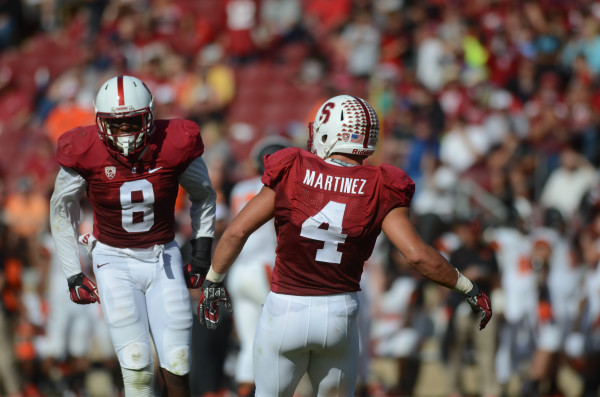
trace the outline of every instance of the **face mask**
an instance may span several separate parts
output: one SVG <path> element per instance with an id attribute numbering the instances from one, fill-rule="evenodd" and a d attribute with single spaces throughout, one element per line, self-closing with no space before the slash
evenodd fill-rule
<path id="1" fill-rule="evenodd" d="M 130 152 L 131 151 L 135 150 L 135 135 L 130 135 L 126 136 L 119 136 L 113 139 L 116 139 L 116 146 L 120 149 L 124 156 L 128 156 Z"/>

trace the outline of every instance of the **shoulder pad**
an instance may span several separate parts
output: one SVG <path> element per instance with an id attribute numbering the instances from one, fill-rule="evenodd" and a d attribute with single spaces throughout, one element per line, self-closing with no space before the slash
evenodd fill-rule
<path id="1" fill-rule="evenodd" d="M 404 206 L 409 206 L 415 191 L 415 184 L 412 180 L 402 169 L 386 164 L 382 164 L 380 167 L 384 183 L 390 188 L 395 195 L 399 195 L 403 197 Z"/>
<path id="2" fill-rule="evenodd" d="M 93 152 L 92 148 L 99 143 L 103 148 L 103 146 L 99 139 L 95 126 L 87 126 L 85 127 L 76 127 L 62 134 L 59 138 L 57 144 L 57 160 L 61 166 L 72 168 L 80 168 L 81 160 Z"/>
<path id="3" fill-rule="evenodd" d="M 285 148 L 281 149 L 274 153 L 265 156 L 264 161 L 269 163 L 270 166 L 272 166 L 276 163 L 282 164 L 283 166 L 287 166 L 295 161 L 295 159 L 301 156 L 302 149 L 295 147 Z"/>
<path id="4" fill-rule="evenodd" d="M 202 155 L 204 151 L 204 147 L 199 128 L 197 124 L 190 120 L 175 119 L 171 120 L 157 120 L 155 133 L 164 135 L 164 140 L 160 152 L 160 156 L 169 164 L 175 167 L 181 166 L 184 169 L 196 158 Z"/>
<path id="5" fill-rule="evenodd" d="M 174 119 L 172 120 L 162 120 L 164 124 L 157 121 L 157 129 L 164 125 L 164 130 L 167 135 L 168 141 L 171 146 L 177 149 L 189 147 L 192 143 L 195 147 L 199 144 L 203 147 L 199 126 L 194 122 L 190 120 L 178 119 Z"/>
<path id="6" fill-rule="evenodd" d="M 278 183 L 283 177 L 289 168 L 293 165 L 295 161 L 303 155 L 303 150 L 296 147 L 290 147 L 288 148 L 281 149 L 274 153 L 265 156 L 263 161 L 265 170 L 261 180 L 267 186 L 272 187 Z"/>

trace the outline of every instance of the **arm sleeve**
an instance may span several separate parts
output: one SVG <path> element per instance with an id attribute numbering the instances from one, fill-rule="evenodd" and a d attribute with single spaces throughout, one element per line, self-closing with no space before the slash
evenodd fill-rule
<path id="1" fill-rule="evenodd" d="M 196 157 L 190 164 L 184 172 L 179 177 L 179 183 L 188 193 L 192 203 L 190 211 L 192 230 L 192 239 L 200 237 L 214 237 L 216 205 L 216 193 L 211 184 L 206 164 L 201 157 Z"/>
<path id="2" fill-rule="evenodd" d="M 56 179 L 53 194 L 50 201 L 50 224 L 57 255 L 62 266 L 64 274 L 68 278 L 81 272 L 81 266 L 79 258 L 79 249 L 77 239 L 77 234 L 80 218 L 80 201 L 85 191 L 87 184 L 84 178 L 70 168 L 62 167 L 59 171 Z"/>

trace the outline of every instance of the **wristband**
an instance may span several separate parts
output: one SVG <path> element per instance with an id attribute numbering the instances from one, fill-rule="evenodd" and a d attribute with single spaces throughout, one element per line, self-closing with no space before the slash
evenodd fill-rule
<path id="1" fill-rule="evenodd" d="M 458 269 L 456 269 L 458 276 L 457 282 L 453 288 L 453 290 L 458 292 L 464 295 L 472 295 L 469 293 L 474 292 L 474 284 L 469 279 L 462 275 Z"/>
<path id="2" fill-rule="evenodd" d="M 211 267 L 208 272 L 206 276 L 206 280 L 207 280 L 214 283 L 220 283 L 224 280 L 226 273 L 222 274 L 218 273 Z"/>
<path id="3" fill-rule="evenodd" d="M 192 251 L 193 253 L 198 252 L 211 252 L 212 248 L 213 238 L 211 237 L 199 237 L 191 240 L 190 239 L 190 243 L 192 247 Z"/>

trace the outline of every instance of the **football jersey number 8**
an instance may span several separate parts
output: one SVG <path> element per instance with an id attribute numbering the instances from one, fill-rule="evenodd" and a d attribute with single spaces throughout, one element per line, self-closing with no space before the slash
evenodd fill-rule
<path id="1" fill-rule="evenodd" d="M 154 223 L 154 203 L 155 199 L 152 184 L 144 179 L 125 182 L 120 188 L 120 200 L 122 208 L 122 227 L 129 232 L 144 232 L 150 230 Z"/>
<path id="2" fill-rule="evenodd" d="M 342 253 L 337 250 L 338 244 L 345 242 L 347 235 L 342 233 L 342 226 L 346 205 L 347 204 L 330 201 L 322 208 L 320 212 L 303 222 L 300 235 L 307 238 L 324 242 L 324 247 L 317 250 L 315 259 L 320 262 L 337 263 L 341 263 Z M 320 228 L 324 223 L 328 225 L 327 229 Z"/>

